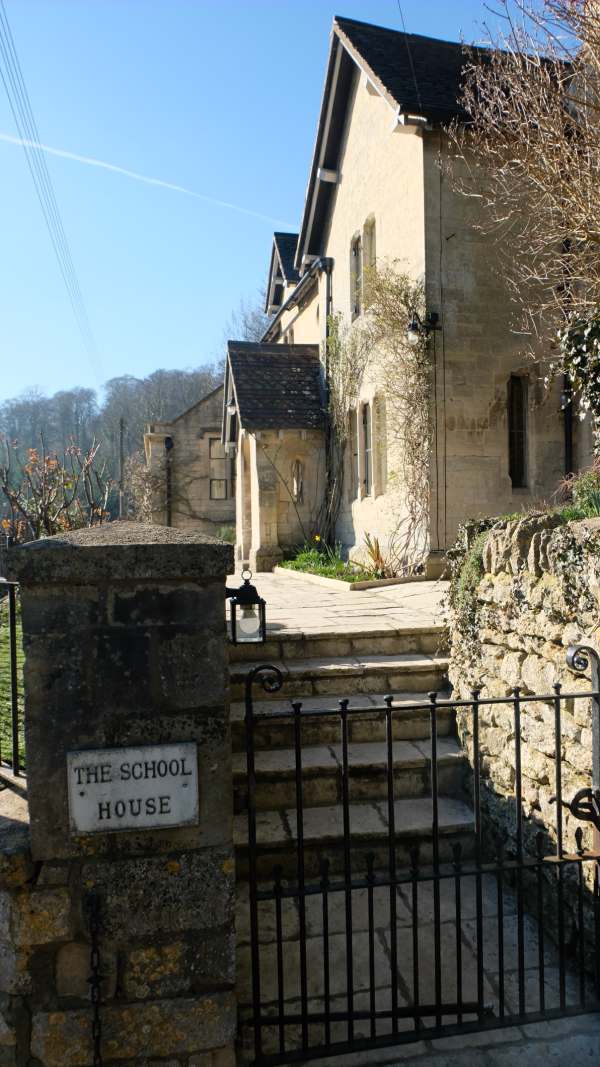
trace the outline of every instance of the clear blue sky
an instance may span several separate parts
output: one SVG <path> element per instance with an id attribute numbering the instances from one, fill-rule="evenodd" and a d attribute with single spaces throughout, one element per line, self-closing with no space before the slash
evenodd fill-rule
<path id="1" fill-rule="evenodd" d="M 143 184 L 122 175 L 52 155 L 47 159 L 100 357 L 93 367 L 82 344 L 53 253 L 21 147 L 0 140 L 1 198 L 0 401 L 35 385 L 47 392 L 82 384 L 97 387 L 108 378 L 127 373 L 142 377 L 160 367 L 192 367 L 220 356 L 225 321 L 242 298 L 252 300 L 265 279 L 273 229 L 299 225 L 321 93 L 332 17 L 337 14 L 400 28 L 397 0 L 295 0 L 4 0 L 43 143 L 164 180 L 273 218 L 272 222 L 158 186 Z M 480 40 L 485 10 L 479 0 L 402 0 L 408 31 L 453 39 Z M 17 133 L 4 91 L 0 85 L 0 135 Z"/>

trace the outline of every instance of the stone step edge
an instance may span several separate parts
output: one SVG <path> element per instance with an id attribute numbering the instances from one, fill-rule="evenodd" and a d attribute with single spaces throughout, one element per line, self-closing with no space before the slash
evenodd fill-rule
<path id="1" fill-rule="evenodd" d="M 296 838 L 289 827 L 284 826 L 288 823 L 288 809 L 256 812 L 259 823 L 259 839 L 256 848 L 261 854 L 271 849 L 296 848 Z M 473 833 L 475 828 L 475 815 L 466 803 L 442 796 L 438 798 L 439 837 Z M 409 811 L 421 798 L 406 798 L 395 801 L 395 840 L 428 839 L 433 838 L 433 825 L 412 824 L 402 819 L 402 810 Z M 333 810 L 332 806 L 313 807 L 304 807 L 304 838 L 305 846 L 337 847 L 344 839 L 342 826 L 334 834 L 328 829 L 319 835 L 312 835 L 306 828 L 313 811 L 322 817 L 328 810 Z M 381 825 L 369 830 L 352 829 L 351 840 L 354 845 L 367 841 L 389 840 L 388 826 L 380 814 Z M 246 812 L 234 815 L 234 846 L 236 851 L 248 851 Z M 349 804 L 351 828 L 357 812 L 368 808 L 372 809 L 385 802 L 367 801 Z M 278 834 L 271 833 L 270 839 L 265 840 L 264 823 L 270 815 L 279 819 Z M 446 819 L 447 803 L 448 799 L 470 817 Z M 338 812 L 343 805 L 339 804 L 333 807 Z M 243 834 L 238 831 L 243 827 Z M 261 820 L 264 828 L 260 827 Z"/>
<path id="2" fill-rule="evenodd" d="M 368 694 L 376 702 L 368 706 L 353 709 L 353 698 L 333 695 L 325 695 L 321 698 L 307 697 L 306 700 L 319 700 L 319 708 L 305 708 L 304 713 L 307 718 L 314 712 L 337 709 L 340 700 L 348 698 L 353 721 L 360 721 L 363 716 L 381 715 L 385 706 L 384 698 L 387 694 Z M 429 718 L 430 706 L 427 694 L 408 692 L 394 695 L 392 708 L 396 711 L 406 708 L 405 720 Z M 283 716 L 282 721 L 292 725 L 289 715 L 292 705 L 292 698 L 281 697 L 281 706 L 274 707 L 277 701 L 260 699 L 253 701 L 255 714 L 259 716 L 267 715 L 269 722 L 275 721 Z M 438 712 L 445 716 L 453 712 L 453 707 L 450 695 L 446 690 L 439 690 L 438 695 Z M 232 723 L 243 723 L 245 719 L 245 703 L 241 701 L 232 701 L 230 705 L 230 718 Z M 357 694 L 358 699 L 366 694 Z M 384 726 L 383 716 L 381 721 Z"/>
<path id="3" fill-rule="evenodd" d="M 295 750 L 291 748 L 281 748 L 276 750 L 280 756 L 289 758 L 289 765 L 278 768 L 267 768 L 255 767 L 257 781 L 268 781 L 286 780 L 295 778 Z M 309 778 L 317 775 L 324 776 L 336 776 L 341 772 L 342 766 L 335 754 L 330 751 L 330 758 L 320 763 L 312 763 L 303 767 L 303 776 Z M 387 760 L 383 757 L 381 760 L 371 759 L 362 763 L 352 759 L 349 764 L 350 777 L 373 771 L 385 772 L 387 768 Z M 397 757 L 393 760 L 394 770 L 419 770 L 431 765 L 431 758 L 423 752 L 416 758 Z M 437 765 L 445 767 L 468 761 L 467 753 L 457 744 L 456 751 L 438 754 Z M 245 761 L 245 753 L 238 752 L 233 755 L 233 781 L 244 780 L 248 777 Z M 349 742 L 355 751 L 372 742 Z M 262 752 L 275 750 L 271 749 L 257 749 L 255 753 L 256 758 Z M 394 742 L 412 744 L 418 749 L 418 742 Z M 312 745 L 305 748 L 329 747 Z"/>
<path id="4" fill-rule="evenodd" d="M 434 635 L 443 634 L 446 630 L 445 624 L 431 624 L 399 626 L 395 627 L 375 628 L 367 630 L 350 630 L 342 628 L 338 630 L 311 631 L 307 632 L 295 629 L 270 631 L 267 623 L 267 643 L 305 642 L 343 639 L 348 640 L 368 640 L 372 638 L 388 638 L 417 636 L 430 634 Z"/>
<path id="5" fill-rule="evenodd" d="M 450 657 L 424 653 L 405 653 L 381 657 L 381 662 L 361 661 L 359 656 L 330 657 L 310 662 L 310 658 L 306 659 L 274 661 L 268 665 L 279 669 L 284 679 L 323 677 L 334 677 L 340 674 L 344 676 L 359 677 L 366 675 L 387 674 L 418 673 L 448 670 Z M 230 664 L 230 682 L 244 682 L 248 673 L 256 667 L 256 662 L 248 661 L 240 661 Z"/>

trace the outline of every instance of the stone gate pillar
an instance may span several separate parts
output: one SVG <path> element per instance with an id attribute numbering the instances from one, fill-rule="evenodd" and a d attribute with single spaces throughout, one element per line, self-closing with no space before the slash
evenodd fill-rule
<path id="1" fill-rule="evenodd" d="M 95 529 L 73 532 L 9 550 L 9 577 L 20 582 L 25 652 L 25 717 L 29 834 L 23 813 L 13 820 L 19 834 L 10 836 L 10 815 L 3 820 L 0 798 L 0 905 L 0 1064 L 84 1067 L 96 1063 L 93 1034 L 100 1028 L 102 1063 L 135 1067 L 232 1067 L 235 1035 L 232 804 L 227 655 L 224 615 L 224 576 L 233 567 L 232 546 L 179 530 L 119 522 Z M 90 906 L 97 901 L 101 1002 L 95 1028 L 90 993 Z"/>

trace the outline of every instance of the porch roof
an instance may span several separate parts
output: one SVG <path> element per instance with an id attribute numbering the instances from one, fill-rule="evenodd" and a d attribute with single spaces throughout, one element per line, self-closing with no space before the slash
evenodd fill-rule
<path id="1" fill-rule="evenodd" d="M 228 341 L 226 396 L 232 396 L 237 408 L 241 427 L 247 429 L 321 429 L 324 425 L 324 404 L 318 346 L 306 344 L 294 345 Z"/>

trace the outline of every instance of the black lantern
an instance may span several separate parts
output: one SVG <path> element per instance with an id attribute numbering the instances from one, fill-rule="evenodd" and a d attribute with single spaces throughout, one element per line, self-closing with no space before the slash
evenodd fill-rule
<path id="1" fill-rule="evenodd" d="M 243 584 L 237 589 L 226 588 L 225 592 L 230 601 L 231 640 L 233 644 L 252 643 L 264 643 L 266 639 L 266 604 L 250 581 L 253 573 L 249 570 L 243 570 L 242 574 Z"/>
<path id="2" fill-rule="evenodd" d="M 414 310 L 410 321 L 407 326 L 406 333 L 406 337 L 409 344 L 414 345 L 418 345 L 423 337 L 426 339 L 431 331 L 439 329 L 438 323 L 439 317 L 437 313 L 433 312 L 428 313 L 424 322 L 420 317 L 417 311 Z"/>

